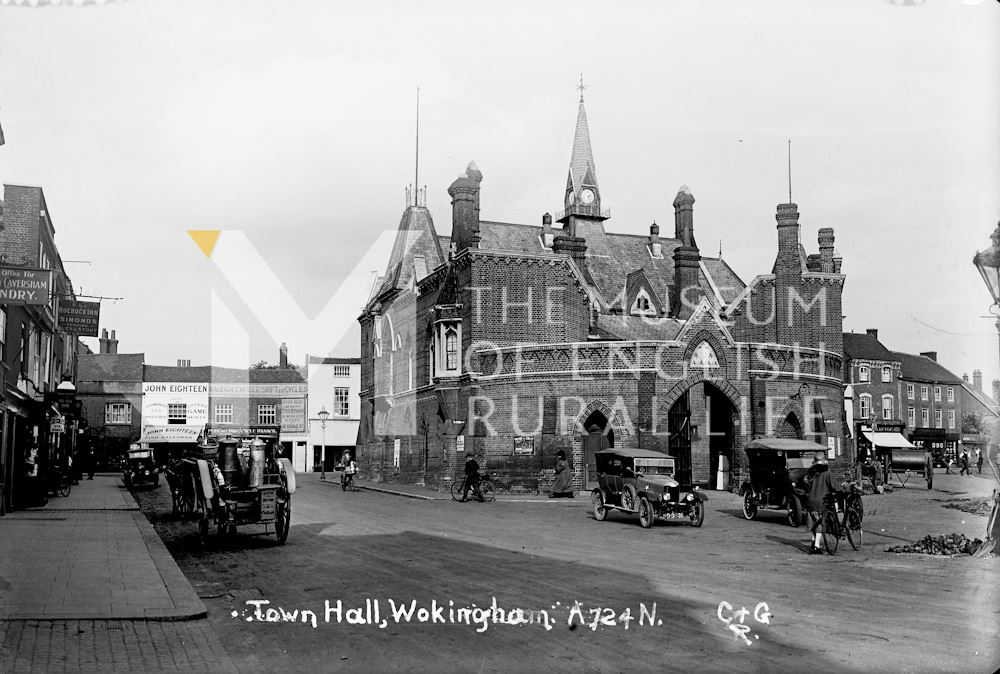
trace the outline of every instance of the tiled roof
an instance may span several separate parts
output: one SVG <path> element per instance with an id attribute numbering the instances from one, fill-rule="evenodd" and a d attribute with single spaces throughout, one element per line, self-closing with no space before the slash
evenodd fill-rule
<path id="1" fill-rule="evenodd" d="M 445 258 L 430 213 L 426 207 L 410 206 L 403 213 L 386 270 L 385 281 L 380 290 L 380 294 L 391 287 L 402 288 L 408 285 L 414 272 L 414 264 L 409 261 L 416 257 L 422 258 L 426 268 L 433 269 L 443 262 Z"/>
<path id="2" fill-rule="evenodd" d="M 78 359 L 77 382 L 112 381 L 142 381 L 144 354 L 79 354 Z"/>
<path id="3" fill-rule="evenodd" d="M 305 377 L 298 369 L 245 369 L 204 366 L 183 367 L 146 365 L 144 369 L 144 382 L 227 383 L 305 383 Z"/>
<path id="4" fill-rule="evenodd" d="M 600 314 L 596 325 L 600 336 L 623 340 L 641 340 L 654 341 L 674 339 L 680 331 L 683 323 L 677 319 L 665 318 L 653 319 L 627 315 L 616 315 Z"/>
<path id="5" fill-rule="evenodd" d="M 906 379 L 940 383 L 962 384 L 962 380 L 935 361 L 925 356 L 909 354 L 898 352 L 891 352 L 893 361 L 898 359 L 901 363 L 901 377 Z"/>
<path id="6" fill-rule="evenodd" d="M 361 362 L 360 358 L 345 358 L 331 357 L 309 356 L 308 364 L 360 364 Z"/>
<path id="7" fill-rule="evenodd" d="M 861 359 L 885 361 L 896 361 L 900 360 L 874 337 L 866 333 L 843 333 L 843 344 L 844 354 L 847 359 Z"/>
<path id="8" fill-rule="evenodd" d="M 991 397 L 976 389 L 971 384 L 963 381 L 962 386 L 966 392 L 984 407 L 986 411 L 995 416 L 998 416 L 998 411 L 997 404 Z"/>
<path id="9" fill-rule="evenodd" d="M 742 292 L 746 285 L 722 258 L 709 258 L 703 257 L 702 262 L 711 277 L 725 304 L 731 304 Z"/>

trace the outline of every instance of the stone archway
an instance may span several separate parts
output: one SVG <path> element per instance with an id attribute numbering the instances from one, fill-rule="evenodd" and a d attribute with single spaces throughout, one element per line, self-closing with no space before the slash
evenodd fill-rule
<path id="1" fill-rule="evenodd" d="M 574 463 L 582 467 L 582 476 L 583 488 L 588 490 L 597 486 L 596 464 L 595 455 L 597 451 L 615 446 L 616 442 L 621 443 L 629 434 L 621 418 L 606 404 L 600 401 L 593 401 L 576 418 L 575 432 L 578 441 L 577 445 L 580 449 L 578 455 L 574 456 Z"/>

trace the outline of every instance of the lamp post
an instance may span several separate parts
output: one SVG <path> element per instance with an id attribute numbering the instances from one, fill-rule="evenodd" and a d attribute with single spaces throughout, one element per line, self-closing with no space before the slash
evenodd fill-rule
<path id="1" fill-rule="evenodd" d="M 320 420 L 322 434 L 321 455 L 321 479 L 325 479 L 325 433 L 327 420 L 330 414 L 323 406 L 318 413 L 318 416 Z"/>

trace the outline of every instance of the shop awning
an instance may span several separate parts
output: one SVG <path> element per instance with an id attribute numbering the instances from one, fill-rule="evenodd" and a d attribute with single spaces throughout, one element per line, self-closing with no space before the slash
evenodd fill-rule
<path id="1" fill-rule="evenodd" d="M 916 446 L 911 443 L 903 436 L 899 433 L 887 432 L 873 432 L 863 431 L 864 436 L 871 442 L 873 446 L 891 448 L 915 448 Z"/>
<path id="2" fill-rule="evenodd" d="M 169 425 L 163 426 L 147 425 L 143 427 L 142 435 L 138 441 L 141 443 L 196 443 L 202 431 L 202 426 Z"/>

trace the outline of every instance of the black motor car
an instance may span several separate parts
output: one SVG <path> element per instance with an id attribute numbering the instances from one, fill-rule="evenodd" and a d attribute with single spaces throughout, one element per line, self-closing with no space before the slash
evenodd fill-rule
<path id="1" fill-rule="evenodd" d="M 748 458 L 749 478 L 741 485 L 740 494 L 744 497 L 743 514 L 747 520 L 755 519 L 760 509 L 785 510 L 788 524 L 798 527 L 804 519 L 805 487 L 803 480 L 817 452 L 826 452 L 828 448 L 817 443 L 805 440 L 778 438 L 763 438 L 749 442 L 745 450 Z"/>
<path id="2" fill-rule="evenodd" d="M 133 444 L 128 450 L 123 471 L 123 480 L 126 488 L 131 488 L 144 485 L 158 486 L 159 482 L 159 474 L 154 461 L 153 451 L 147 446 Z"/>
<path id="3" fill-rule="evenodd" d="M 683 493 L 680 485 L 674 478 L 674 457 L 653 450 L 622 448 L 597 451 L 595 455 L 599 486 L 592 493 L 593 512 L 597 521 L 603 521 L 612 510 L 639 516 L 641 527 L 650 528 L 656 519 L 672 520 L 688 520 L 692 526 L 700 527 L 704 521 L 706 496 L 697 486 Z"/>

